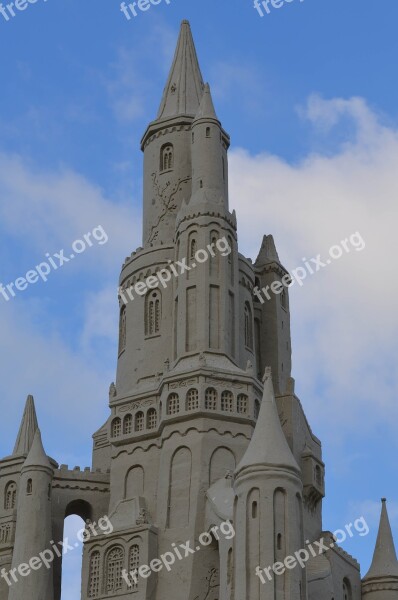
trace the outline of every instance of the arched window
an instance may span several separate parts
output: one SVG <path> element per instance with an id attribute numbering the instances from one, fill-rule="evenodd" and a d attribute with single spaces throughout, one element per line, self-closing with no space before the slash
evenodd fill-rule
<path id="1" fill-rule="evenodd" d="M 117 417 L 113 420 L 112 425 L 112 437 L 114 437 L 115 438 L 120 436 L 121 435 L 122 427 L 121 419 L 118 417 Z"/>
<path id="2" fill-rule="evenodd" d="M 172 144 L 167 144 L 162 147 L 161 151 L 160 164 L 160 171 L 165 171 L 173 169 L 174 163 L 174 152 Z"/>
<path id="3" fill-rule="evenodd" d="M 167 404 L 167 415 L 171 415 L 175 414 L 179 412 L 179 398 L 177 394 L 173 393 L 168 397 Z"/>
<path id="4" fill-rule="evenodd" d="M 5 491 L 5 495 L 4 506 L 6 510 L 14 509 L 16 506 L 16 499 L 17 487 L 15 482 L 11 481 L 6 487 Z"/>
<path id="5" fill-rule="evenodd" d="M 51 484 L 48 484 L 48 500 L 51 500 L 52 492 L 52 488 Z"/>
<path id="6" fill-rule="evenodd" d="M 154 429 L 157 427 L 157 412 L 155 408 L 150 408 L 147 413 L 147 427 L 149 430 Z"/>
<path id="7" fill-rule="evenodd" d="M 124 552 L 123 548 L 119 547 L 115 547 L 110 549 L 107 555 L 106 562 L 106 566 L 105 587 L 107 593 L 115 592 L 122 589 L 123 583 L 123 579 L 122 574 L 124 559 Z"/>
<path id="8" fill-rule="evenodd" d="M 138 544 L 134 544 L 130 549 L 129 554 L 129 573 L 137 573 L 140 565 L 140 550 Z M 135 592 L 138 588 L 138 578 L 135 580 L 131 578 L 132 587 L 128 589 Z"/>
<path id="9" fill-rule="evenodd" d="M 89 568 L 89 573 L 88 598 L 98 598 L 100 591 L 100 553 L 97 551 L 93 551 L 90 557 Z"/>
<path id="10" fill-rule="evenodd" d="M 248 399 L 247 395 L 243 394 L 239 394 L 237 398 L 237 412 L 240 414 L 246 414 L 248 409 Z"/>
<path id="11" fill-rule="evenodd" d="M 210 127 L 206 127 L 206 137 L 209 138 L 211 137 L 211 129 Z"/>
<path id="12" fill-rule="evenodd" d="M 227 412 L 233 412 L 233 394 L 229 391 L 223 391 L 221 397 L 221 410 Z"/>
<path id="13" fill-rule="evenodd" d="M 12 524 L 9 523 L 2 525 L 0 527 L 0 544 L 5 543 L 6 543 L 10 540 L 11 536 L 11 525 Z"/>
<path id="14" fill-rule="evenodd" d="M 189 411 L 194 410 L 199 408 L 199 399 L 198 390 L 193 388 L 187 392 L 186 401 L 186 410 Z"/>
<path id="15" fill-rule="evenodd" d="M 195 259 L 195 255 L 197 250 L 197 245 L 196 236 L 195 238 L 192 234 L 189 238 L 189 245 L 188 252 L 189 260 L 191 261 Z"/>
<path id="16" fill-rule="evenodd" d="M 131 414 L 127 414 L 124 418 L 123 425 L 123 434 L 130 434 L 132 433 L 133 423 L 133 418 Z"/>
<path id="17" fill-rule="evenodd" d="M 245 346 L 252 350 L 253 348 L 253 334 L 252 313 L 251 308 L 248 302 L 245 303 L 244 314 L 245 339 Z"/>
<path id="18" fill-rule="evenodd" d="M 205 409 L 208 410 L 217 410 L 217 391 L 213 388 L 207 388 L 205 394 Z"/>
<path id="19" fill-rule="evenodd" d="M 32 479 L 28 479 L 27 483 L 26 492 L 27 495 L 31 495 L 33 490 L 33 484 Z"/>
<path id="20" fill-rule="evenodd" d="M 343 600 L 352 600 L 352 590 L 350 582 L 348 578 L 345 578 L 343 581 Z"/>
<path id="21" fill-rule="evenodd" d="M 161 294 L 159 290 L 153 290 L 148 293 L 146 297 L 145 332 L 146 335 L 149 336 L 155 335 L 160 333 L 161 317 Z"/>
<path id="22" fill-rule="evenodd" d="M 209 266 L 210 274 L 217 277 L 219 274 L 219 252 L 215 251 L 216 246 L 219 236 L 217 231 L 212 231 L 210 234 L 210 243 L 212 248 L 215 255 L 211 255 L 209 261 Z"/>
<path id="23" fill-rule="evenodd" d="M 124 304 L 121 308 L 120 312 L 119 331 L 119 354 L 125 349 L 126 345 L 126 307 Z"/>
<path id="24" fill-rule="evenodd" d="M 142 411 L 138 411 L 135 417 L 135 431 L 143 431 L 144 429 L 144 414 Z"/>

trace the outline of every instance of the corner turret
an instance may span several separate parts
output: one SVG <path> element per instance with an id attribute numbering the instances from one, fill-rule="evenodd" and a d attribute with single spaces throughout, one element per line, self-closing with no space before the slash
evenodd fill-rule
<path id="1" fill-rule="evenodd" d="M 237 496 L 234 521 L 236 527 L 235 554 L 241 563 L 246 565 L 247 569 L 237 569 L 234 583 L 236 600 L 262 600 L 266 598 L 277 598 L 295 600 L 306 598 L 306 583 L 305 572 L 298 566 L 277 576 L 271 571 L 271 579 L 265 574 L 264 569 L 284 560 L 286 556 L 292 555 L 300 548 L 304 547 L 303 533 L 302 488 L 299 468 L 288 445 L 281 426 L 276 406 L 272 381 L 271 369 L 267 367 L 264 377 L 264 393 L 258 421 L 251 442 L 236 470 L 234 487 Z"/>
<path id="2" fill-rule="evenodd" d="M 54 473 L 49 460 L 44 450 L 39 429 L 37 429 L 30 451 L 22 468 L 18 494 L 16 536 L 11 569 L 15 569 L 17 581 L 13 581 L 9 593 L 9 600 L 20 600 L 25 597 L 31 600 L 53 600 L 53 572 L 50 564 L 47 568 L 43 561 L 36 560 L 36 567 L 40 564 L 40 568 L 31 568 L 30 561 L 45 551 L 51 551 L 52 530 L 51 513 L 51 503 L 52 481 Z M 22 567 L 25 574 L 21 575 Z"/>
<path id="3" fill-rule="evenodd" d="M 362 589 L 362 593 L 364 600 L 398 600 L 398 562 L 390 524 L 386 504 L 387 500 L 383 497 L 379 530 L 373 560 L 370 568 L 363 580 Z"/>

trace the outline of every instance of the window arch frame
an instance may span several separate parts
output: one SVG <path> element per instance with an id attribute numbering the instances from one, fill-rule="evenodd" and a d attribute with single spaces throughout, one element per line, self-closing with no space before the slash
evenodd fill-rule
<path id="1" fill-rule="evenodd" d="M 120 417 L 117 416 L 112 420 L 111 425 L 111 437 L 113 438 L 117 438 L 121 436 L 122 432 L 122 421 Z"/>
<path id="2" fill-rule="evenodd" d="M 133 431 L 133 418 L 132 414 L 128 413 L 129 414 L 126 414 L 123 420 L 123 435 L 128 435 L 132 433 Z"/>
<path id="3" fill-rule="evenodd" d="M 123 581 L 122 572 L 124 567 L 125 557 L 125 552 L 124 547 L 118 544 L 110 547 L 107 551 L 105 555 L 104 564 L 104 593 L 108 595 L 119 591 L 123 588 Z M 109 583 L 110 569 L 110 555 L 115 551 L 120 551 L 121 555 L 118 561 L 114 560 L 112 565 L 113 571 L 114 582 L 112 588 Z"/>
<path id="4" fill-rule="evenodd" d="M 128 559 L 129 573 L 130 573 L 139 568 L 140 564 L 140 545 L 138 541 L 134 541 L 134 542 L 130 547 L 128 553 Z M 139 579 L 137 577 L 136 581 L 132 579 L 131 583 L 131 587 L 129 587 L 129 591 L 134 592 L 138 590 Z M 133 555 L 133 549 L 136 552 Z"/>
<path id="5" fill-rule="evenodd" d="M 231 390 L 223 390 L 222 394 L 221 395 L 221 410 L 224 412 L 230 413 L 234 412 L 234 396 Z"/>
<path id="6" fill-rule="evenodd" d="M 190 388 L 187 393 L 186 396 L 186 411 L 191 411 L 200 409 L 199 408 L 199 392 L 197 388 Z"/>
<path id="7" fill-rule="evenodd" d="M 141 432 L 145 430 L 145 417 L 144 412 L 140 410 L 135 414 L 134 421 L 134 431 L 137 432 Z"/>
<path id="8" fill-rule="evenodd" d="M 87 595 L 89 599 L 93 598 L 99 598 L 101 591 L 101 554 L 98 549 L 94 549 L 89 556 L 89 565 L 88 586 Z M 96 571 L 93 570 L 93 558 L 97 559 L 95 566 Z"/>
<path id="9" fill-rule="evenodd" d="M 167 142 L 161 147 L 160 156 L 160 172 L 162 173 L 170 171 L 174 169 L 174 147 L 171 142 Z"/>
<path id="10" fill-rule="evenodd" d="M 208 387 L 205 391 L 205 409 L 208 410 L 216 411 L 218 408 L 218 394 L 217 390 L 213 387 Z"/>
<path id="11" fill-rule="evenodd" d="M 247 394 L 241 393 L 237 395 L 237 410 L 238 414 L 247 415 L 248 411 L 249 401 Z"/>
<path id="12" fill-rule="evenodd" d="M 4 510 L 12 510 L 16 508 L 17 494 L 17 485 L 15 481 L 11 480 L 7 484 L 5 488 L 4 497 Z"/>
<path id="13" fill-rule="evenodd" d="M 343 578 L 343 586 L 342 584 L 343 590 L 343 600 L 352 600 L 353 595 L 352 594 L 352 586 L 350 581 L 348 577 Z"/>
<path id="14" fill-rule="evenodd" d="M 171 416 L 177 414 L 180 412 L 180 399 L 178 394 L 174 392 L 174 393 L 169 394 L 168 399 L 167 397 L 166 415 Z"/>
<path id="15" fill-rule="evenodd" d="M 147 429 L 149 430 L 153 430 L 157 428 L 158 420 L 158 414 L 156 408 L 152 407 L 148 409 L 146 416 Z"/>
<path id="16" fill-rule="evenodd" d="M 152 289 L 146 294 L 145 301 L 145 337 L 153 337 L 161 335 L 162 307 L 162 295 L 160 289 Z"/>

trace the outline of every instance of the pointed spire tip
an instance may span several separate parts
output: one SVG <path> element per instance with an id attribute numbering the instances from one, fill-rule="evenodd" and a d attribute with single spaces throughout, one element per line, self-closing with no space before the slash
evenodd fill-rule
<path id="1" fill-rule="evenodd" d="M 34 399 L 32 395 L 28 395 L 25 405 L 24 411 L 19 430 L 14 448 L 13 455 L 27 455 L 31 448 L 38 425 Z"/>

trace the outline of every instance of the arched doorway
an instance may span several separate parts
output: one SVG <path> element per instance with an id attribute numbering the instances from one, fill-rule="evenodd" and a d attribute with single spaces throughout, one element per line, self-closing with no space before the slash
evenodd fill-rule
<path id="1" fill-rule="evenodd" d="M 63 520 L 59 524 L 60 534 L 59 539 L 63 540 L 65 553 L 64 555 L 54 562 L 58 592 L 56 591 L 55 597 L 61 600 L 76 600 L 81 598 L 81 585 L 82 563 L 83 546 L 82 539 L 82 531 L 87 520 L 91 521 L 93 517 L 93 513 L 91 505 L 87 502 L 79 499 L 70 502 L 66 507 Z"/>
<path id="2" fill-rule="evenodd" d="M 84 527 L 85 524 L 82 518 L 74 514 L 66 517 L 64 524 L 64 540 L 68 540 L 68 544 L 74 548 L 70 550 L 62 557 L 61 600 L 75 600 L 80 599 L 81 595 L 82 550 L 83 544 L 78 538 L 78 534 Z"/>

